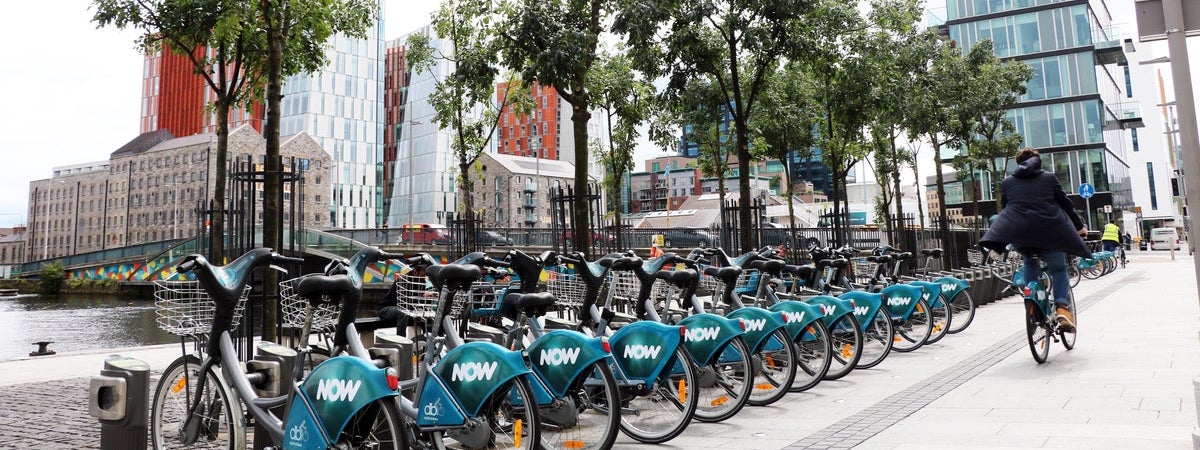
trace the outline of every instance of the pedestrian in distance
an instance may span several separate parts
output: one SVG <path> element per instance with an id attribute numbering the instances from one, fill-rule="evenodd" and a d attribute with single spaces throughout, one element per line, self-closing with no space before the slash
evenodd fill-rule
<path id="1" fill-rule="evenodd" d="M 1119 228 L 1115 223 L 1115 220 L 1110 219 L 1108 224 L 1104 226 L 1101 240 L 1102 242 L 1104 251 L 1112 252 L 1115 251 L 1120 244 L 1121 234 Z"/>

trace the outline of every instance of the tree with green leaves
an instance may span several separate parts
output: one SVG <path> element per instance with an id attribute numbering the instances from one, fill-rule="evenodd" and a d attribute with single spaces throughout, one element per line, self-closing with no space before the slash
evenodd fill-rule
<path id="1" fill-rule="evenodd" d="M 763 157 L 780 161 L 785 170 L 781 182 L 786 184 L 785 193 L 788 202 L 789 228 L 795 229 L 794 181 L 791 174 L 792 162 L 796 156 L 811 157 L 811 150 L 816 141 L 815 130 L 817 126 L 820 107 L 816 102 L 810 89 L 811 85 L 804 72 L 789 65 L 774 73 L 763 96 L 761 105 L 751 118 L 752 128 L 761 141 L 761 145 L 754 146 Z"/>
<path id="2" fill-rule="evenodd" d="M 120 29 L 136 28 L 143 34 L 136 39 L 139 49 L 148 54 L 159 52 L 185 56 L 212 93 L 217 140 L 212 201 L 212 215 L 209 256 L 214 261 L 224 261 L 224 220 L 226 172 L 228 157 L 229 113 L 234 107 L 247 107 L 261 97 L 265 51 L 265 42 L 262 35 L 253 27 L 254 11 L 244 2 L 217 0 L 200 2 L 181 0 L 95 0 L 93 21 L 100 26 L 113 26 Z"/>
<path id="3" fill-rule="evenodd" d="M 441 128 L 452 132 L 451 147 L 458 166 L 457 184 L 459 217 L 467 217 L 476 213 L 472 196 L 474 184 L 469 170 L 487 149 L 505 110 L 510 110 L 519 116 L 527 115 L 534 107 L 528 89 L 513 71 L 508 74 L 501 90 L 497 91 L 496 79 L 500 76 L 498 54 L 502 43 L 497 30 L 497 16 L 490 0 L 445 0 L 433 17 L 433 36 L 418 33 L 409 37 L 406 55 L 414 73 L 428 70 L 438 64 L 445 64 L 452 68 L 452 74 L 437 79 L 428 100 L 435 113 L 433 121 Z M 469 242 L 475 238 L 474 221 L 468 220 L 466 236 Z M 431 39 L 444 40 L 445 46 L 432 45 Z M 499 100 L 492 98 L 497 92 Z"/>
<path id="4" fill-rule="evenodd" d="M 615 52 L 602 51 L 600 59 L 587 78 L 588 90 L 594 95 L 594 104 L 605 116 L 608 146 L 597 150 L 597 157 L 605 169 L 604 188 L 607 197 L 608 209 L 618 227 L 621 223 L 621 191 L 624 178 L 634 167 L 633 154 L 641 133 L 638 127 L 651 118 L 654 106 L 654 86 L 633 70 L 628 58 L 619 46 Z M 616 234 L 616 248 L 623 248 L 622 232 Z"/>
<path id="5" fill-rule="evenodd" d="M 1005 161 L 1019 149 L 1023 141 L 1012 122 L 1007 119 L 1009 110 L 1015 107 L 1026 90 L 1025 84 L 1033 75 L 1032 68 L 1023 62 L 1014 60 L 1002 61 L 994 55 L 992 41 L 986 39 L 976 44 L 979 55 L 977 66 L 973 69 L 975 74 L 973 91 L 978 93 L 979 104 L 976 110 L 977 117 L 973 122 L 974 141 L 970 147 L 970 158 L 986 162 L 984 170 L 989 170 L 996 210 L 1000 211 L 1002 203 L 1000 185 L 1006 167 L 1000 161 Z M 971 52 L 975 53 L 977 48 L 972 48 Z"/>
<path id="6" fill-rule="evenodd" d="M 726 204 L 726 177 L 730 168 L 730 157 L 736 153 L 735 141 L 729 134 L 727 118 L 729 109 L 725 97 L 720 91 L 720 87 L 704 76 L 693 78 L 679 93 L 661 98 L 671 113 L 663 116 L 662 120 L 673 120 L 677 129 L 683 130 L 683 140 L 697 145 L 697 165 L 703 174 L 717 179 L 719 203 L 723 208 Z M 660 134 L 655 141 L 665 151 L 669 152 L 678 147 L 680 134 Z"/>
<path id="7" fill-rule="evenodd" d="M 601 35 L 607 32 L 617 5 L 615 0 L 577 0 L 568 2 L 524 0 L 509 0 L 497 6 L 502 18 L 500 32 L 503 40 L 501 52 L 503 62 L 509 69 L 519 72 L 525 80 L 555 89 L 561 99 L 570 104 L 575 159 L 574 188 L 576 193 L 585 194 L 588 188 L 589 147 L 588 126 L 593 105 L 593 96 L 587 85 L 588 75 L 599 58 L 599 44 Z M 587 195 L 575 195 L 571 210 L 574 246 L 580 249 L 590 248 L 590 206 Z"/>
<path id="8" fill-rule="evenodd" d="M 629 49 L 636 66 L 652 78 L 668 76 L 667 94 L 671 95 L 681 92 L 692 78 L 704 76 L 719 87 L 733 124 L 739 175 L 740 204 L 748 207 L 751 197 L 748 167 L 752 164 L 749 120 L 766 86 L 766 80 L 776 69 L 782 59 L 791 54 L 801 36 L 796 30 L 803 28 L 813 7 L 813 0 L 751 0 L 736 2 L 721 0 L 678 1 L 674 0 L 625 1 L 614 25 L 615 30 L 638 44 Z M 743 251 L 752 249 L 751 208 L 741 208 L 739 212 L 740 246 Z"/>
<path id="9" fill-rule="evenodd" d="M 265 70 L 265 100 L 266 118 L 263 131 L 266 155 L 263 212 L 263 246 L 280 249 L 282 242 L 282 160 L 280 156 L 280 131 L 283 78 L 295 74 L 316 72 L 327 64 L 326 52 L 329 39 L 338 33 L 353 38 L 363 38 L 376 20 L 379 8 L 374 0 L 256 0 L 253 13 L 246 24 L 260 32 L 266 49 Z M 277 271 L 267 271 L 264 284 L 265 296 L 262 335 L 264 339 L 275 339 L 277 324 Z"/>

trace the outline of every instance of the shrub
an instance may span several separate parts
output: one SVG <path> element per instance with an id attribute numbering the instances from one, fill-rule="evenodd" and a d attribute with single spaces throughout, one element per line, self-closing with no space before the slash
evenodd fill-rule
<path id="1" fill-rule="evenodd" d="M 39 273 L 40 283 L 40 287 L 43 294 L 55 295 L 59 293 L 63 284 L 65 275 L 65 269 L 63 264 L 59 260 L 52 263 L 44 265 Z"/>

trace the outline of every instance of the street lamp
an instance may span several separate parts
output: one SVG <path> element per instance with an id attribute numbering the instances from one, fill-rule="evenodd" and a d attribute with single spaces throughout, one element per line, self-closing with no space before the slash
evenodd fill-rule
<path id="1" fill-rule="evenodd" d="M 414 212 L 413 204 L 415 200 L 413 162 L 414 164 L 414 145 L 415 137 L 413 132 L 415 125 L 424 123 L 411 117 L 411 100 L 410 107 L 406 113 L 410 114 L 408 139 L 409 138 L 408 176 L 409 180 L 408 199 L 408 213 L 407 220 L 404 225 L 412 224 Z M 402 228 L 402 237 L 404 232 Z"/>

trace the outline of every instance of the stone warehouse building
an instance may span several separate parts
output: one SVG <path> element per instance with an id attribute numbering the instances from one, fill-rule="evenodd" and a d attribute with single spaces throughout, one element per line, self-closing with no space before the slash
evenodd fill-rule
<path id="1" fill-rule="evenodd" d="M 551 189 L 572 187 L 574 182 L 574 165 L 569 162 L 528 157 L 489 153 L 481 156 L 476 165 L 478 172 L 472 174 L 475 184 L 472 194 L 475 211 L 480 212 L 483 225 L 490 228 L 547 228 L 551 226 L 552 206 L 549 199 Z M 589 180 L 589 184 L 595 186 L 595 180 Z"/>
<path id="2" fill-rule="evenodd" d="M 140 135 L 112 153 L 109 160 L 54 168 L 52 178 L 30 181 L 26 256 L 30 261 L 152 242 L 190 237 L 196 233 L 203 219 L 197 207 L 210 198 L 214 185 L 216 135 L 209 132 L 176 139 L 168 130 L 157 130 Z M 311 137 L 303 133 L 281 137 L 281 153 L 288 168 L 295 159 L 302 171 L 303 187 L 300 197 L 303 227 L 327 227 L 329 223 L 331 158 Z M 265 139 L 250 126 L 244 125 L 229 132 L 229 160 L 251 160 L 259 171 L 265 159 Z M 293 194 L 285 185 L 285 205 Z M 255 222 L 261 222 L 261 213 Z"/>

